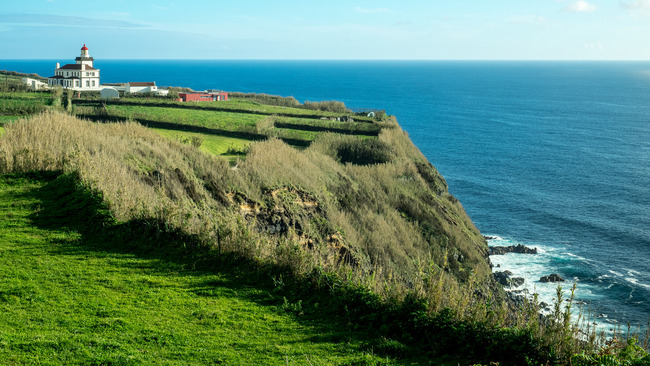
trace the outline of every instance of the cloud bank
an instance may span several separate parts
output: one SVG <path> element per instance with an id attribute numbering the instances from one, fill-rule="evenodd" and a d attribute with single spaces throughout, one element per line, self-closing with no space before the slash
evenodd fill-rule
<path id="1" fill-rule="evenodd" d="M 565 9 L 566 11 L 573 12 L 592 12 L 596 10 L 597 8 L 596 6 L 584 0 L 578 0 L 568 5 Z"/>
<path id="2" fill-rule="evenodd" d="M 105 28 L 126 28 L 130 29 L 147 27 L 144 25 L 125 21 L 115 20 L 99 19 L 71 16 L 64 16 L 45 14 L 32 14 L 24 13 L 20 14 L 4 13 L 0 13 L 0 24 L 7 25 L 57 26 L 80 27 Z"/>

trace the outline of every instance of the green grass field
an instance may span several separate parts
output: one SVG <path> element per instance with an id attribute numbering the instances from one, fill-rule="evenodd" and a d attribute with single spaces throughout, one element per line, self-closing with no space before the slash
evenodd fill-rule
<path id="1" fill-rule="evenodd" d="M 27 92 L 0 92 L 0 99 L 19 99 L 42 100 L 51 100 L 51 96 L 49 93 Z"/>
<path id="2" fill-rule="evenodd" d="M 249 100 L 233 98 L 228 101 L 208 102 L 188 102 L 184 103 L 166 99 L 123 98 L 119 100 L 119 104 L 138 105 L 155 105 L 176 107 L 183 108 L 194 108 L 202 110 L 224 111 L 228 111 L 266 115 L 311 116 L 322 116 L 326 117 L 335 116 L 341 116 L 341 113 L 321 111 L 299 108 L 279 106 L 268 105 Z M 367 121 L 373 120 L 363 116 L 358 116 L 357 119 Z"/>
<path id="3" fill-rule="evenodd" d="M 112 115 L 129 118 L 168 122 L 170 123 L 231 131 L 237 131 L 243 126 L 254 128 L 257 122 L 264 117 L 259 115 L 217 111 L 197 110 L 174 108 L 160 107 L 108 105 L 108 111 Z"/>
<path id="4" fill-rule="evenodd" d="M 0 115 L 0 136 L 2 136 L 5 132 L 4 125 L 11 122 L 15 121 L 20 117 L 16 116 L 6 116 Z"/>
<path id="5" fill-rule="evenodd" d="M 236 158 L 236 155 L 229 155 L 228 151 L 238 150 L 242 151 L 246 149 L 246 147 L 252 143 L 250 140 L 236 138 L 223 136 L 198 133 L 154 128 L 153 130 L 162 136 L 173 140 L 186 141 L 194 137 L 202 139 L 201 150 L 207 153 L 215 155 L 222 155 L 228 157 Z"/>
<path id="6" fill-rule="evenodd" d="M 25 116 L 40 113 L 53 103 L 50 93 L 18 92 L 0 92 L 0 117 L 5 116 Z M 2 123 L 2 119 L 0 119 L 0 123 Z"/>
<path id="7" fill-rule="evenodd" d="M 350 330 L 341 320 L 312 311 L 301 312 L 301 302 L 292 302 L 255 282 L 256 275 L 231 271 L 209 271 L 194 269 L 192 262 L 181 255 L 158 248 L 149 251 L 134 248 L 151 246 L 153 240 L 121 228 L 115 232 L 102 220 L 86 221 L 94 214 L 87 198 L 71 189 L 70 179 L 56 179 L 50 174 L 37 176 L 11 175 L 0 176 L 0 359 L 4 365 L 58 365 L 62 364 L 135 365 L 275 364 L 280 365 L 365 364 L 390 364 L 395 363 L 372 353 L 379 342 L 367 334 Z"/>
<path id="8" fill-rule="evenodd" d="M 176 108 L 156 105 L 156 101 L 149 105 L 141 105 L 132 100 L 130 105 L 108 105 L 103 112 L 99 112 L 97 106 L 78 104 L 75 108 L 76 113 L 82 116 L 88 116 L 97 120 L 102 120 L 105 112 L 111 119 L 132 119 L 156 129 L 161 134 L 167 137 L 178 138 L 185 138 L 193 136 L 201 136 L 204 141 L 203 150 L 210 153 L 222 155 L 229 147 L 238 148 L 253 141 L 273 137 L 282 139 L 291 144 L 304 147 L 308 145 L 322 133 L 336 131 L 343 131 L 364 136 L 368 134 L 376 136 L 381 127 L 367 122 L 351 123 L 337 122 L 303 118 L 266 116 L 252 112 L 233 111 L 229 112 L 204 109 L 189 109 L 180 107 Z M 272 127 L 275 120 L 284 125 Z M 213 102 L 217 103 L 230 103 L 228 102 Z M 268 108 L 273 106 L 264 106 Z"/>

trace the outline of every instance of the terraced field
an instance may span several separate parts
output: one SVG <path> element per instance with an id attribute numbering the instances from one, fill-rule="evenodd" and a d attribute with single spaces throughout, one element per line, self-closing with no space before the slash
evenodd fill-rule
<path id="1" fill-rule="evenodd" d="M 154 129 L 163 136 L 200 146 L 205 152 L 235 159 L 244 155 L 248 145 L 252 142 L 273 138 L 278 138 L 293 146 L 301 148 L 308 146 L 322 133 L 336 133 L 357 136 L 361 138 L 376 138 L 383 127 L 382 122 L 363 116 L 353 116 L 349 113 L 337 113 L 278 106 L 271 106 L 244 100 L 234 100 L 223 102 L 183 103 L 166 99 L 126 98 L 112 101 L 75 100 L 73 111 L 79 117 L 97 121 L 117 121 L 132 120 Z"/>

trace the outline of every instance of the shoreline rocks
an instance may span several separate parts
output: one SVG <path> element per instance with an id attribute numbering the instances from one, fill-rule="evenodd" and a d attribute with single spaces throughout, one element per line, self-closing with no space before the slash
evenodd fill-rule
<path id="1" fill-rule="evenodd" d="M 520 244 L 512 246 L 495 246 L 489 248 L 489 255 L 503 255 L 508 253 L 529 254 L 537 254 L 538 252 L 536 248 L 530 248 Z"/>
<path id="2" fill-rule="evenodd" d="M 560 276 L 559 275 L 554 273 L 547 276 L 544 276 L 540 278 L 540 282 L 548 283 L 549 282 L 563 282 L 566 280 Z"/>
<path id="3" fill-rule="evenodd" d="M 518 287 L 523 285 L 525 281 L 523 277 L 512 277 L 513 272 L 507 271 L 498 271 L 493 273 L 495 280 L 504 287 Z"/>

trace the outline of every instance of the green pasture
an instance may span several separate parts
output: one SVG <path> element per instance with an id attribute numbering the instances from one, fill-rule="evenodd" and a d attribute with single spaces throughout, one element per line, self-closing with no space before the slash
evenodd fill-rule
<path id="1" fill-rule="evenodd" d="M 110 105 L 107 108 L 110 115 L 128 118 L 167 122 L 177 124 L 215 129 L 221 129 L 231 131 L 236 131 L 245 126 L 249 128 L 254 128 L 257 122 L 264 117 L 258 115 L 216 111 L 197 110 L 163 107 Z"/>
<path id="2" fill-rule="evenodd" d="M 0 361 L 7 365 L 202 365 L 210 364 L 271 365 L 393 364 L 397 362 L 377 355 L 373 348 L 380 348 L 382 340 L 360 331 L 356 331 L 335 315 L 306 310 L 300 301 L 290 300 L 256 283 L 255 275 L 230 269 L 218 270 L 195 269 L 197 263 L 172 240 L 138 233 L 137 226 L 113 224 L 102 218 L 102 211 L 93 210 L 93 199 L 75 190 L 70 178 L 49 175 L 0 175 Z"/>
<path id="3" fill-rule="evenodd" d="M 243 151 L 253 142 L 250 140 L 216 135 L 199 133 L 182 131 L 153 128 L 157 133 L 164 137 L 183 142 L 189 141 L 193 138 L 198 138 L 201 142 L 200 149 L 205 152 L 214 155 L 220 155 L 229 157 L 233 157 L 237 156 L 227 152 L 238 151 Z"/>

